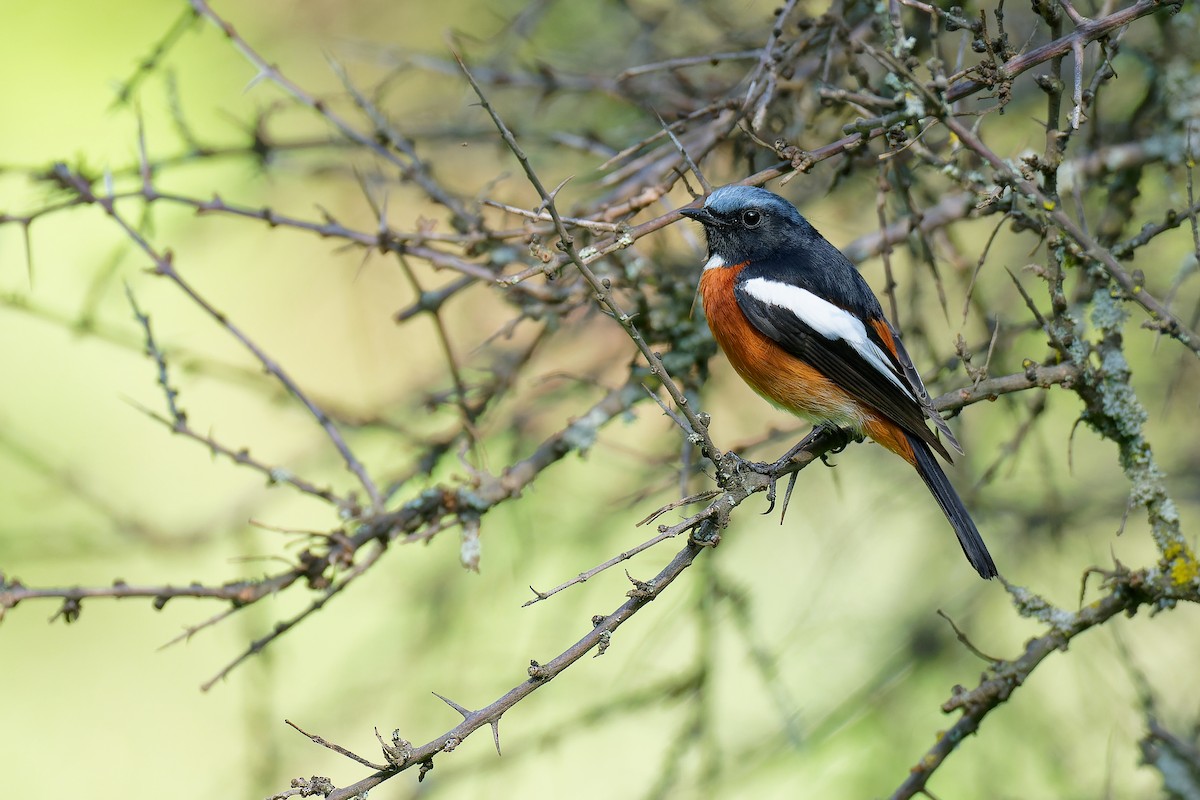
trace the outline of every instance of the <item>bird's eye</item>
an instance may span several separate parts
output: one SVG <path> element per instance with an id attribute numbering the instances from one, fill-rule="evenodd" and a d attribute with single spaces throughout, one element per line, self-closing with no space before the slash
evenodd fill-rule
<path id="1" fill-rule="evenodd" d="M 741 218 L 744 225 L 748 228 L 753 228 L 758 226 L 762 220 L 762 216 L 759 211 L 751 209 L 744 211 Z"/>

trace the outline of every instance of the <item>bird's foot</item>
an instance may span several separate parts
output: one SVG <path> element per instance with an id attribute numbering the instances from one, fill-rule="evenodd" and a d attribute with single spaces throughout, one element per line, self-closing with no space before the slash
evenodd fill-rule
<path id="1" fill-rule="evenodd" d="M 763 515 L 773 514 L 777 501 L 777 482 L 785 473 L 790 478 L 782 500 L 781 525 L 785 516 L 799 472 L 795 466 L 796 460 L 807 461 L 796 457 L 810 449 L 813 443 L 829 437 L 833 437 L 833 444 L 819 457 L 826 466 L 835 466 L 827 458 L 842 452 L 850 443 L 863 441 L 863 436 L 829 422 L 818 426 L 790 450 L 774 462 L 749 461 L 732 452 L 726 453 L 718 465 L 718 475 L 729 479 L 748 472 L 753 472 L 768 478 L 767 495 L 768 507 Z"/>
<path id="2" fill-rule="evenodd" d="M 817 426 L 813 431 L 773 464 L 768 474 L 774 479 L 768 491 L 769 506 L 766 514 L 771 513 L 775 506 L 775 483 L 781 475 L 787 472 L 799 454 L 808 450 L 813 443 L 827 437 L 834 437 L 834 445 L 819 456 L 821 460 L 826 466 L 833 467 L 827 457 L 840 453 L 853 441 L 862 442 L 863 436 L 831 423 L 824 423 Z M 783 498 L 780 523 L 783 523 L 798 475 L 798 469 L 791 469 L 789 476 L 789 482 Z"/>
<path id="3" fill-rule="evenodd" d="M 828 423 L 819 427 L 813 434 L 824 431 L 828 434 L 836 437 L 835 443 L 830 448 L 820 455 L 820 460 L 828 467 L 836 466 L 829 461 L 829 457 L 839 454 L 845 450 L 852 441 L 860 443 L 865 440 L 862 434 L 856 434 L 847 429 Z"/>
<path id="4" fill-rule="evenodd" d="M 773 513 L 777 499 L 776 485 L 790 459 L 791 454 L 773 463 L 745 460 L 735 453 L 729 452 L 723 456 L 718 467 L 718 475 L 729 479 L 748 472 L 753 472 L 768 479 L 766 491 L 768 507 L 762 514 L 766 515 Z M 792 472 L 785 495 L 784 506 L 785 510 L 796 480 L 796 473 Z"/>
<path id="5" fill-rule="evenodd" d="M 863 436 L 831 423 L 822 423 L 815 428 L 789 451 L 770 465 L 762 465 L 767 468 L 762 474 L 781 475 L 796 461 L 807 463 L 809 459 L 796 459 L 797 456 L 810 450 L 814 443 L 831 436 L 835 443 L 818 457 L 828 466 L 834 466 L 826 461 L 826 457 L 840 453 L 852 442 L 863 442 Z"/>
<path id="6" fill-rule="evenodd" d="M 736 478 L 749 472 L 764 476 L 768 479 L 767 490 L 767 497 L 769 504 L 768 510 L 764 513 L 769 514 L 774 509 L 776 494 L 775 485 L 778 479 L 778 472 L 779 462 L 773 463 L 747 460 L 733 452 L 728 452 L 722 457 L 718 466 L 718 477 L 727 480 Z"/>

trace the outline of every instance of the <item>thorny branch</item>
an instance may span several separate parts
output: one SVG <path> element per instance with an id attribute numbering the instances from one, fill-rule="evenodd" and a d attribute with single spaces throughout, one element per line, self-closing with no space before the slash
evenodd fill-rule
<path id="1" fill-rule="evenodd" d="M 977 687 L 968 691 L 956 686 L 953 696 L 942 705 L 943 712 L 961 711 L 962 715 L 917 762 L 901 785 L 891 796 L 892 800 L 903 800 L 927 793 L 925 787 L 930 777 L 965 738 L 977 732 L 984 718 L 999 707 L 1023 684 L 1042 661 L 1054 653 L 1066 650 L 1072 639 L 1120 614 L 1133 615 L 1144 605 L 1155 608 L 1174 601 L 1200 602 L 1200 595 L 1194 582 L 1176 586 L 1170 576 L 1151 570 L 1132 571 L 1120 567 L 1102 576 L 1107 594 L 1072 613 L 1050 607 L 1040 598 L 1018 587 L 1009 587 L 1019 612 L 1048 622 L 1048 632 L 1027 642 L 1023 653 L 1017 658 L 992 664 Z"/>
<path id="2" fill-rule="evenodd" d="M 180 119 L 184 151 L 160 155 L 140 140 L 138 163 L 98 175 L 66 162 L 27 173 L 55 194 L 36 208 L 0 214 L 0 224 L 20 227 L 33 271 L 32 227 L 78 208 L 97 207 L 152 266 L 259 361 L 266 374 L 313 418 L 353 479 L 355 489 L 320 484 L 195 427 L 181 404 L 181 381 L 130 286 L 129 299 L 167 409 L 151 417 L 221 457 L 328 504 L 339 521 L 333 530 L 307 533 L 303 551 L 278 573 L 216 585 L 37 588 L 0 574 L 0 618 L 23 601 L 54 599 L 69 623 L 92 598 L 147 598 L 158 608 L 176 597 L 217 600 L 225 609 L 186 630 L 187 638 L 266 597 L 306 584 L 311 595 L 302 609 L 247 646 L 205 688 L 325 607 L 401 543 L 424 542 L 455 526 L 463 533 L 463 565 L 478 568 L 479 519 L 523 494 L 552 465 L 591 448 L 606 425 L 654 398 L 682 432 L 683 448 L 653 466 L 677 479 L 681 497 L 704 468 L 714 475 L 698 494 L 667 502 L 649 518 L 682 508 L 682 519 L 546 592 L 534 592 L 542 601 L 669 539 L 685 536 L 686 544 L 652 580 L 633 582 L 628 599 L 548 663 L 531 662 L 527 679 L 478 711 L 447 701 L 464 720 L 423 745 L 383 742 L 385 768 L 311 733 L 303 735 L 376 771 L 348 787 L 301 779 L 276 797 L 318 793 L 347 800 L 416 765 L 423 779 L 435 759 L 487 725 L 497 738 L 500 717 L 589 652 L 604 653 L 616 629 L 656 598 L 720 537 L 740 503 L 808 465 L 839 443 L 830 431 L 816 430 L 796 457 L 776 475 L 745 470 L 713 441 L 711 418 L 696 407 L 714 347 L 691 309 L 695 267 L 681 268 L 656 235 L 678 219 L 679 183 L 708 185 L 699 170 L 752 184 L 813 172 L 797 200 L 872 176 L 878 230 L 844 247 L 855 262 L 885 254 L 892 307 L 920 309 L 922 290 L 968 298 L 954 353 L 919 313 L 903 319 L 914 349 L 945 365 L 930 381 L 944 390 L 934 406 L 954 416 L 984 399 L 1017 409 L 1013 398 L 1030 393 L 1017 444 L 1040 419 L 1053 386 L 1078 397 L 1087 426 L 1116 444 L 1132 507 L 1144 508 L 1160 559 L 1153 566 L 1104 570 L 1101 597 L 1073 612 L 1057 609 L 1026 588 L 1006 583 L 1015 610 L 1045 625 L 1017 658 L 993 662 L 976 689 L 957 689 L 942 710 L 962 714 L 912 770 L 892 797 L 928 794 L 927 783 L 960 743 L 1025 683 L 1047 656 L 1118 615 L 1200 601 L 1200 572 L 1147 433 L 1145 403 L 1133 392 L 1123 324 L 1130 304 L 1146 312 L 1145 327 L 1200 355 L 1200 337 L 1178 301 L 1190 271 L 1168 282 L 1129 263 L 1185 224 L 1200 242 L 1191 185 L 1197 134 L 1194 121 L 1143 131 L 1144 119 L 1167 118 L 1183 101 L 1159 87 L 1138 111 L 1100 130 L 1100 98 L 1119 73 L 1111 65 L 1142 18 L 1179 9 L 1174 3 L 1143 0 L 1087 18 L 1068 2 L 1036 3 L 1020 24 L 1000 6 L 971 18 L 915 0 L 811 17 L 789 0 L 768 23 L 725 32 L 707 54 L 669 55 L 595 75 L 516 67 L 502 56 L 468 68 L 465 57 L 405 56 L 403 68 L 465 76 L 495 132 L 468 116 L 422 132 L 395 123 L 385 91 L 365 91 L 343 65 L 333 64 L 345 103 L 311 92 L 274 64 L 203 0 L 194 0 L 119 93 L 118 102 L 129 102 L 200 19 L 207 20 L 285 99 L 260 112 L 248 144 L 207 144 Z M 304 390 L 289 371 L 185 278 L 189 254 L 162 246 L 136 212 L 169 208 L 300 233 L 397 259 L 416 297 L 393 315 L 397 325 L 432 316 L 450 389 L 430 393 L 429 406 L 457 409 L 457 427 L 437 437 L 412 437 L 420 459 L 389 477 L 358 455 L 360 423 Z M 585 379 L 605 388 L 598 399 L 548 435 L 518 437 L 520 451 L 495 473 L 482 456 L 483 427 L 518 424 L 497 416 L 548 342 L 566 330 L 597 338 L 620 329 L 627 364 L 617 382 L 597 367 Z M 224 158 L 256 158 L 266 165 L 285 153 L 326 153 L 363 192 L 371 213 L 361 218 L 291 212 L 160 188 L 159 176 L 181 166 Z M 499 86 L 547 97 L 567 94 L 615 100 L 646 118 L 643 137 L 508 125 Z M 497 354 L 480 380 L 457 348 L 454 303 L 475 286 L 485 286 L 509 318 L 493 340 L 536 328 L 528 343 Z M 535 193 L 502 192 L 475 174 L 473 191 L 454 190 L 440 177 L 449 142 L 495 142 L 496 131 Z M 1002 236 L 1027 237 L 1046 257 L 1023 272 L 1045 285 L 1039 294 L 1016 277 L 999 292 L 979 286 L 996 268 L 989 249 Z M 1038 91 L 1045 95 L 1045 153 L 1032 156 L 989 147 L 997 119 L 1032 118 Z M 1141 214 L 1134 207 L 1148 166 L 1185 174 L 1189 193 L 1182 210 Z M 398 226 L 388 212 L 387 189 L 403 185 L 446 214 L 448 231 L 427 220 Z M 554 183 L 540 157 L 548 148 L 587 154 L 601 174 L 596 180 Z M 276 118 L 296 104 L 329 127 L 330 137 L 290 136 Z M 930 270 L 896 281 L 892 262 L 902 250 Z M 410 488 L 453 458 L 468 475 Z M 986 246 L 971 242 L 977 219 L 994 214 Z M 564 196 L 582 182 L 593 195 L 568 208 Z M 819 183 L 817 166 L 833 158 L 835 175 Z M 339 162 L 342 152 L 369 158 L 372 166 Z"/>

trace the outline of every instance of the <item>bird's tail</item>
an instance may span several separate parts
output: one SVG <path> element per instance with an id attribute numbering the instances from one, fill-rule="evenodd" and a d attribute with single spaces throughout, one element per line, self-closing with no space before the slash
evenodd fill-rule
<path id="1" fill-rule="evenodd" d="M 914 465 L 953 527 L 967 559 L 983 578 L 989 579 L 998 575 L 996 567 L 978 530 L 968 512 L 927 444 L 914 436 L 908 435 L 914 457 Z"/>

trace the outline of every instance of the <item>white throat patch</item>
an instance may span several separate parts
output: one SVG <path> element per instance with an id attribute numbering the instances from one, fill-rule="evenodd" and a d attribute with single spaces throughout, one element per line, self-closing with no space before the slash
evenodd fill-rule
<path id="1" fill-rule="evenodd" d="M 726 266 L 726 262 L 719 255 L 713 254 L 704 265 L 704 270 L 706 271 L 712 269 L 718 269 Z"/>

